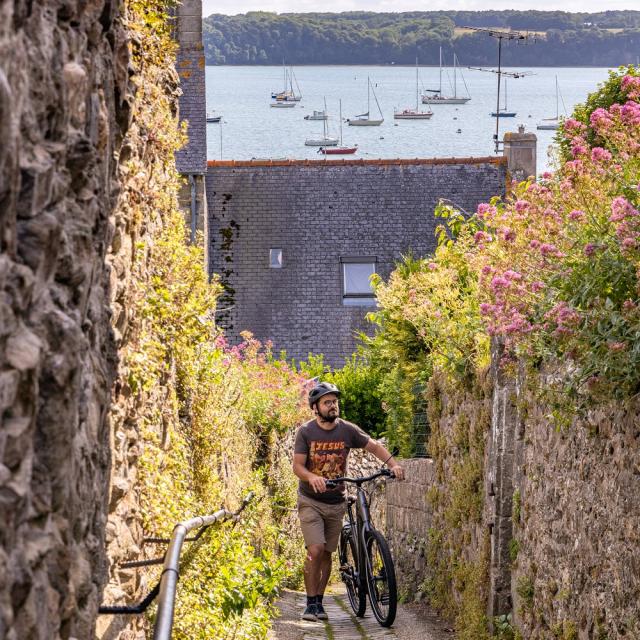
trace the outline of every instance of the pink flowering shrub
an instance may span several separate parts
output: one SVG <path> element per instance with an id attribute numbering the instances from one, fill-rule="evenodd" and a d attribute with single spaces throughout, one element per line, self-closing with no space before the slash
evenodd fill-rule
<path id="1" fill-rule="evenodd" d="M 482 245 L 473 257 L 479 276 L 480 310 L 489 334 L 503 336 L 512 351 L 537 357 L 558 357 L 572 364 L 572 389 L 621 396 L 640 391 L 640 318 L 636 305 L 639 295 L 640 241 L 640 143 L 639 78 L 628 76 L 620 81 L 624 103 L 594 110 L 588 124 L 598 141 L 598 146 L 590 147 L 587 125 L 574 119 L 566 120 L 564 131 L 572 159 L 565 162 L 555 175 L 549 174 L 537 184 L 520 184 L 508 202 L 479 207 L 477 216 L 484 224 Z M 500 229 L 510 230 L 508 238 Z"/>
<path id="2" fill-rule="evenodd" d="M 387 358 L 391 370 L 403 366 L 418 379 L 439 368 L 459 377 L 487 363 L 489 337 L 499 337 L 506 345 L 508 357 L 523 357 L 534 363 L 545 361 L 566 363 L 564 389 L 585 398 L 627 397 L 640 391 L 640 78 L 632 74 L 612 78 L 611 85 L 601 89 L 590 113 L 579 112 L 563 124 L 565 158 L 556 173 L 546 172 L 539 182 L 516 184 L 506 201 L 497 199 L 479 205 L 474 216 L 458 214 L 441 205 L 437 212 L 447 223 L 440 227 L 438 248 L 431 258 L 400 265 L 387 282 L 378 284 L 376 291 L 381 310 L 374 316 L 380 328 L 374 347 Z"/>

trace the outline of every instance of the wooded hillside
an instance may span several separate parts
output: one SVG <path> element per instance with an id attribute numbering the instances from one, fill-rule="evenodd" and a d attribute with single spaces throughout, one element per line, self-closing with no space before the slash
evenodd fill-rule
<path id="1" fill-rule="evenodd" d="M 439 11 L 434 12 L 381 13 L 364 12 L 285 14 L 254 12 L 232 16 L 214 14 L 205 18 L 203 35 L 207 64 L 281 64 L 283 59 L 292 64 L 413 64 L 417 55 L 423 64 L 437 64 L 440 45 L 449 60 L 454 49 L 464 64 L 477 65 L 495 64 L 497 46 L 492 38 L 464 27 L 489 27 L 536 32 L 536 41 L 524 46 L 509 44 L 503 50 L 505 64 L 533 66 L 615 66 L 636 62 L 640 52 L 640 11 L 609 11 L 595 14 L 552 11 Z"/>

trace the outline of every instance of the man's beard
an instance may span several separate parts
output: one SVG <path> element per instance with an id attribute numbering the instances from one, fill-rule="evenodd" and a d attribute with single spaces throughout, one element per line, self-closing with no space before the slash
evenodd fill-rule
<path id="1" fill-rule="evenodd" d="M 318 415 L 324 422 L 331 423 L 335 422 L 339 418 L 339 413 L 338 409 L 334 408 L 329 409 L 325 414 L 319 407 L 318 410 Z"/>

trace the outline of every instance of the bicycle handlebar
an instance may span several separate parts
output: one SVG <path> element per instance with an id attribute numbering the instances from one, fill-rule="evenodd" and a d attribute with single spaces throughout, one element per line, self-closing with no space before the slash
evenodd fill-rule
<path id="1" fill-rule="evenodd" d="M 359 485 L 383 476 L 393 478 L 395 477 L 394 473 L 389 469 L 382 469 L 369 476 L 357 478 L 341 477 L 331 479 L 327 479 L 325 483 L 328 489 L 335 488 L 339 484 L 347 482 Z"/>

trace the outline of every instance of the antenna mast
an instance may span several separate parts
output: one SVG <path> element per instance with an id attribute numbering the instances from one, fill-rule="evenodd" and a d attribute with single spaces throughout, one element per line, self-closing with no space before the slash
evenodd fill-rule
<path id="1" fill-rule="evenodd" d="M 535 42 L 535 35 L 524 32 L 508 30 L 508 31 L 475 27 L 464 27 L 468 29 L 486 34 L 498 40 L 498 70 L 496 71 L 498 80 L 497 91 L 496 114 L 500 113 L 500 97 L 501 75 L 513 75 L 513 77 L 520 77 L 521 74 L 516 75 L 501 70 L 501 52 L 503 40 L 527 41 L 531 39 Z M 494 135 L 495 153 L 499 153 L 499 126 L 500 118 L 496 116 L 496 131 Z"/>

